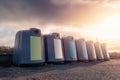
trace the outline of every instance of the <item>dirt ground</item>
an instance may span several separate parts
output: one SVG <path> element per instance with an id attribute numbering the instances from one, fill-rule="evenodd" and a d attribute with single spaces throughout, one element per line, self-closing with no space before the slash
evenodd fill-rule
<path id="1" fill-rule="evenodd" d="M 102 62 L 96 62 L 80 63 L 75 63 L 61 64 L 57 64 L 55 65 L 51 64 L 43 66 L 35 67 L 13 67 L 15 66 L 7 67 L 0 67 L 0 80 L 120 80 L 120 59 L 113 59 L 113 60 Z"/>

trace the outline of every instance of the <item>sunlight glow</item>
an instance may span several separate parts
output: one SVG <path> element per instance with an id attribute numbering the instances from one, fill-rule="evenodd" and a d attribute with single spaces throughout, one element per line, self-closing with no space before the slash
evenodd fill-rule
<path id="1" fill-rule="evenodd" d="M 105 20 L 97 24 L 87 28 L 86 30 L 85 28 L 86 33 L 89 35 L 95 37 L 93 38 L 98 38 L 104 40 L 114 40 L 112 41 L 116 40 L 120 40 L 119 36 L 120 34 L 120 30 L 119 32 L 120 28 L 120 15 L 114 15 L 110 16 L 105 19 L 103 19 Z"/>

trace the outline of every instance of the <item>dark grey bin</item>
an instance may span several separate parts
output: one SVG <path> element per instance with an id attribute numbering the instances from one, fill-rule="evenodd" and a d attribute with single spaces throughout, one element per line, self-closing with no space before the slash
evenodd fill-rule
<path id="1" fill-rule="evenodd" d="M 100 43 L 99 42 L 95 42 L 94 47 L 95 45 L 96 57 L 97 55 L 97 60 L 102 60 L 100 61 L 104 60 L 103 54 Z"/>
<path id="2" fill-rule="evenodd" d="M 86 42 L 87 51 L 88 55 L 88 60 L 91 61 L 96 61 L 97 59 L 96 52 L 95 51 L 94 42 L 91 40 L 90 40 Z"/>
<path id="3" fill-rule="evenodd" d="M 59 63 L 64 62 L 64 57 L 62 48 L 62 44 L 61 40 L 60 35 L 59 33 L 51 33 L 53 34 L 45 35 L 44 36 L 45 49 L 46 61 L 48 63 Z"/>

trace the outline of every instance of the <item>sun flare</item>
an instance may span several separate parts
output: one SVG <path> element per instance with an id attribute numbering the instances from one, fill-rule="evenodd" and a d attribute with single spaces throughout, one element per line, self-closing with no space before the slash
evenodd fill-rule
<path id="1" fill-rule="evenodd" d="M 95 38 L 98 38 L 102 40 L 114 40 L 112 41 L 116 40 L 120 40 L 120 38 L 118 37 L 120 34 L 120 30 L 119 32 L 120 28 L 120 15 L 114 15 L 110 16 L 104 19 L 104 20 L 97 24 L 93 25 L 90 27 L 86 29 L 86 33 L 91 36 Z"/>
<path id="2" fill-rule="evenodd" d="M 115 27 L 119 27 L 120 25 L 120 15 L 113 15 L 115 16 L 111 16 L 106 19 L 104 24 L 106 24 L 106 26 Z"/>

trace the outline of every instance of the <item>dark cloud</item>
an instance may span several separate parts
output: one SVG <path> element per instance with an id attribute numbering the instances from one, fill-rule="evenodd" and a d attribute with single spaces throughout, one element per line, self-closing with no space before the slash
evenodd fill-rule
<path id="1" fill-rule="evenodd" d="M 71 23 L 76 24 L 78 24 L 78 20 L 80 21 L 82 19 L 82 16 L 79 16 L 84 14 L 83 12 L 89 11 L 91 7 L 90 5 L 83 5 L 79 4 L 75 5 L 71 5 L 70 3 L 67 4 L 67 3 L 63 5 L 64 4 L 58 5 L 56 5 L 57 1 L 59 4 L 59 2 L 60 1 L 56 0 L 56 3 L 51 0 L 0 0 L 0 21 L 9 21 L 7 22 L 14 21 L 23 21 L 38 20 L 39 22 L 47 24 L 47 23 L 60 24 L 58 23 L 62 24 L 60 23 L 67 24 Z M 81 18 L 81 19 L 77 19 L 80 18 Z M 67 0 L 66 1 L 68 2 Z"/>
<path id="2" fill-rule="evenodd" d="M 58 6 L 53 4 L 53 2 L 52 4 L 50 0 L 16 0 L 18 1 L 14 0 L 10 0 L 12 1 L 6 0 L 0 0 L 0 20 L 3 21 L 17 21 L 15 20 L 20 21 L 24 20 L 23 21 L 27 20 L 29 21 L 31 19 L 37 19 L 41 21 L 50 22 L 56 18 L 59 17 L 59 11 L 61 11 L 63 6 Z"/>
<path id="3" fill-rule="evenodd" d="M 19 1 L 21 0 L 18 1 L 12 0 L 11 1 L 7 0 L 0 0 L 0 12 L 1 10 L 0 15 L 0 20 L 3 21 L 10 21 L 8 22 L 13 21 L 15 21 L 18 20 L 16 21 L 23 20 L 27 17 L 27 14 L 25 10 L 24 11 L 24 6 L 22 2 L 21 1 L 23 0 Z M 28 13 L 28 15 L 29 15 L 29 14 Z"/>
<path id="4" fill-rule="evenodd" d="M 7 22 L 7 21 L 10 22 L 10 21 L 17 22 L 15 21 L 19 22 L 23 21 L 26 22 L 30 22 L 37 21 L 41 24 L 55 24 L 72 25 L 80 25 L 84 24 L 91 23 L 100 19 L 101 18 L 97 16 L 100 16 L 105 13 L 102 12 L 102 14 L 98 12 L 103 9 L 98 7 L 99 4 L 104 2 L 113 1 L 111 0 L 0 0 L 0 21 Z M 93 3 L 95 4 L 92 4 Z"/>

